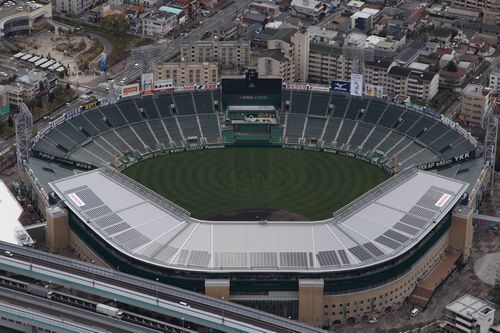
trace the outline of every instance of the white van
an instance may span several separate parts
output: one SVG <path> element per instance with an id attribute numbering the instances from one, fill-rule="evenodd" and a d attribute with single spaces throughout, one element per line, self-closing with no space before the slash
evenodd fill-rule
<path id="1" fill-rule="evenodd" d="M 419 310 L 416 308 L 414 308 L 411 312 L 411 317 L 415 317 L 419 314 Z"/>

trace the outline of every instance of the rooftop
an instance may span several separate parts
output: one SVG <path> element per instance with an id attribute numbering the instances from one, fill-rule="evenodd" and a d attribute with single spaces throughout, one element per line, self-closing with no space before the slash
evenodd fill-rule
<path id="1" fill-rule="evenodd" d="M 293 28 L 282 28 L 284 29 L 279 29 L 271 38 L 271 40 L 280 40 L 289 43 L 291 42 L 291 38 L 297 31 L 297 29 Z"/>
<path id="2" fill-rule="evenodd" d="M 133 181 L 123 175 L 107 169 L 99 169 L 51 182 L 50 186 L 71 210 L 98 235 L 117 250 L 136 259 L 160 266 L 186 270 L 224 272 L 325 272 L 357 269 L 379 264 L 400 256 L 410 250 L 430 232 L 455 205 L 467 188 L 467 183 L 414 169 L 401 172 L 334 213 L 331 218 L 321 221 L 226 221 L 222 222 L 198 220 L 191 217 L 188 212 Z"/>
<path id="3" fill-rule="evenodd" d="M 0 211 L 2 217 L 0 221 L 0 228 L 2 232 L 0 234 L 0 240 L 8 243 L 20 245 L 25 245 L 32 244 L 33 241 L 19 221 L 21 215 L 23 210 L 14 196 L 10 191 L 5 183 L 0 179 Z"/>
<path id="4" fill-rule="evenodd" d="M 477 319 L 479 311 L 485 314 L 495 310 L 486 302 L 470 295 L 466 294 L 463 296 L 446 306 L 446 309 L 469 319 Z"/>
<path id="5" fill-rule="evenodd" d="M 489 89 L 482 86 L 483 85 L 475 84 L 468 84 L 463 90 L 463 92 L 468 94 L 469 95 L 479 96 L 483 96 L 487 95 L 490 91 Z"/>

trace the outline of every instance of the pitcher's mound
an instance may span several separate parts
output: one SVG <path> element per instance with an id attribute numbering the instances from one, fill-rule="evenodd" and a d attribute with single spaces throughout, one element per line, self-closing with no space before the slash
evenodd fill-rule
<path id="1" fill-rule="evenodd" d="M 285 221 L 308 221 L 311 220 L 299 214 L 291 212 L 285 210 L 275 209 L 240 209 L 236 210 L 219 214 L 208 219 L 210 220 L 219 221 Z"/>

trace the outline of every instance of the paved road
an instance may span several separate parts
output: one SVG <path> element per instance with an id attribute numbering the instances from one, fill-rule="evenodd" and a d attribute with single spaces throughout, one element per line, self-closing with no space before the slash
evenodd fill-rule
<path id="1" fill-rule="evenodd" d="M 90 70 L 94 73 L 99 73 L 101 72 L 99 64 L 103 53 L 107 55 L 107 56 L 112 53 L 113 47 L 112 43 L 107 39 L 101 35 L 93 33 L 89 33 L 92 37 L 100 42 L 103 46 L 103 52 L 96 57 L 89 65 Z"/>
<path id="2" fill-rule="evenodd" d="M 186 41 L 201 40 L 201 38 L 205 32 L 215 30 L 233 21 L 237 13 L 240 13 L 249 3 L 254 2 L 251 0 L 238 0 L 232 5 L 214 14 L 213 16 L 206 18 L 204 23 L 192 31 L 187 38 L 178 38 L 168 42 L 169 45 L 165 53 L 160 57 L 153 62 L 169 60 L 179 54 L 182 41 Z M 114 80 L 119 81 L 126 77 L 126 82 L 132 82 L 140 77 L 141 69 L 139 68 L 134 68 L 134 62 L 130 59 L 126 65 L 126 69 L 116 75 Z"/>

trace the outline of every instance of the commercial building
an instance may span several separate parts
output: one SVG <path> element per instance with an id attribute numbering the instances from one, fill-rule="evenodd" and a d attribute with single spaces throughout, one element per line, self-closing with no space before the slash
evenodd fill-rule
<path id="1" fill-rule="evenodd" d="M 490 328 L 494 323 L 495 309 L 488 303 L 484 301 L 467 294 L 446 306 L 446 319 L 444 330 L 444 332 L 451 332 L 455 333 L 459 332 L 476 333 L 488 333 Z"/>
<path id="2" fill-rule="evenodd" d="M 181 58 L 187 62 L 214 62 L 224 66 L 249 66 L 250 62 L 250 42 L 238 40 L 239 41 L 219 41 L 216 37 L 212 40 L 206 41 L 188 41 L 182 42 L 181 49 Z"/>
<path id="3" fill-rule="evenodd" d="M 462 96 L 461 115 L 463 116 L 466 123 L 471 126 L 483 126 L 485 116 L 491 107 L 491 89 L 483 87 L 482 85 L 473 84 L 469 84 L 463 89 Z"/>
<path id="4" fill-rule="evenodd" d="M 177 23 L 177 16 L 163 11 L 155 11 L 150 13 L 146 16 L 142 18 L 142 26 L 143 34 L 150 36 L 164 36 L 176 27 Z"/>
<path id="5" fill-rule="evenodd" d="M 172 80 L 174 85 L 182 85 L 205 84 L 214 83 L 219 81 L 218 72 L 218 67 L 216 63 L 202 62 L 204 63 L 193 63 L 180 62 L 176 63 L 164 63 L 155 65 L 154 72 L 154 81 L 163 80 Z"/>

